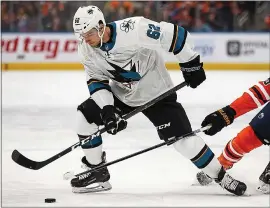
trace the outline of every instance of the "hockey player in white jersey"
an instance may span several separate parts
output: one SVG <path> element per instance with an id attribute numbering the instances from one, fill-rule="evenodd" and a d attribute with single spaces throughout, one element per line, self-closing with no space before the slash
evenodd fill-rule
<path id="1" fill-rule="evenodd" d="M 162 55 L 158 52 L 158 48 L 176 56 L 186 83 L 192 88 L 199 86 L 206 78 L 202 63 L 200 59 L 200 55 L 195 52 L 188 32 L 183 27 L 165 22 L 157 22 L 141 17 L 133 17 L 106 24 L 103 14 L 100 9 L 95 6 L 79 7 L 74 16 L 73 24 L 75 35 L 80 41 L 78 48 L 79 57 L 85 69 L 87 84 L 91 97 L 77 107 L 77 133 L 80 139 L 84 139 L 98 130 L 98 126 L 104 125 L 108 133 L 114 135 L 126 128 L 128 122 L 121 117 L 173 87 L 173 83 L 167 70 Z M 210 176 L 223 188 L 236 195 L 243 195 L 246 189 L 246 184 L 233 178 L 224 170 L 211 150 L 199 136 L 195 135 L 181 140 L 173 144 L 174 148 Z M 181 104 L 177 102 L 177 95 L 175 93 L 141 112 L 153 123 L 157 130 L 159 137 L 165 141 L 174 136 L 180 136 L 192 131 L 189 120 Z M 109 172 L 106 167 L 91 174 L 71 179 L 71 184 L 74 192 L 103 191 L 111 189 Z M 81 159 L 86 168 L 92 168 L 105 163 L 105 154 L 102 150 L 102 137 L 98 136 L 82 146 L 85 156 Z M 90 187 L 95 183 L 100 184 L 96 187 Z M 166 128 L 158 128 L 166 123 Z"/>

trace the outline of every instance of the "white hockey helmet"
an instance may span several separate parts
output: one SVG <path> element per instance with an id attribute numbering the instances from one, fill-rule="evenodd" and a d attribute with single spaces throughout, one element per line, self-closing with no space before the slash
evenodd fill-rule
<path id="1" fill-rule="evenodd" d="M 83 34 L 89 31 L 94 28 L 96 28 L 98 32 L 98 34 L 101 39 L 101 45 L 102 43 L 102 38 L 105 30 L 100 34 L 99 30 L 100 28 L 100 24 L 106 25 L 106 24 L 103 13 L 102 12 L 98 7 L 90 5 L 91 6 L 79 7 L 74 16 L 73 21 L 73 27 L 76 38 L 78 38 L 81 42 L 82 40 L 82 34 Z"/>

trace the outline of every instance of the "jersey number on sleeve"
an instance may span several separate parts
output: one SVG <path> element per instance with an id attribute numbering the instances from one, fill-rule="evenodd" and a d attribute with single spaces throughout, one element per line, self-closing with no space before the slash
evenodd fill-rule
<path id="1" fill-rule="evenodd" d="M 157 40 L 160 36 L 160 27 L 156 26 L 152 24 L 148 24 L 149 28 L 147 31 L 147 36 L 149 37 Z"/>

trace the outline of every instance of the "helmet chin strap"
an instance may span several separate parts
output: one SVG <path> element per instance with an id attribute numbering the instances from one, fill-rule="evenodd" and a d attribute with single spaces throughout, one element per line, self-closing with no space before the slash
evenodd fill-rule
<path id="1" fill-rule="evenodd" d="M 100 49 L 103 43 L 103 37 L 105 32 L 105 28 L 104 26 L 103 31 L 101 35 L 98 29 L 98 35 L 100 38 L 100 42 L 99 47 Z"/>

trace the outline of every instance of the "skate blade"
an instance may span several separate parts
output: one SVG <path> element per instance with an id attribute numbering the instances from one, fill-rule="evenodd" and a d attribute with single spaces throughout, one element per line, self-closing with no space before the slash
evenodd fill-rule
<path id="1" fill-rule="evenodd" d="M 193 186 L 197 187 L 195 186 L 199 187 L 197 186 L 201 187 L 204 187 L 215 186 L 216 184 L 212 182 L 208 184 L 203 185 L 198 182 L 199 181 L 195 181 L 190 185 Z"/>
<path id="2" fill-rule="evenodd" d="M 72 187 L 72 192 L 75 193 L 91 193 L 98 192 L 107 191 L 111 189 L 112 189 L 112 187 L 110 183 L 108 182 L 102 182 L 98 183 L 96 186 L 80 187 Z"/>
<path id="3" fill-rule="evenodd" d="M 261 196 L 265 194 L 269 194 L 270 193 L 265 193 L 261 191 L 258 191 L 257 189 L 255 190 L 247 190 L 244 194 L 243 196 L 249 197 L 252 196 Z"/>

